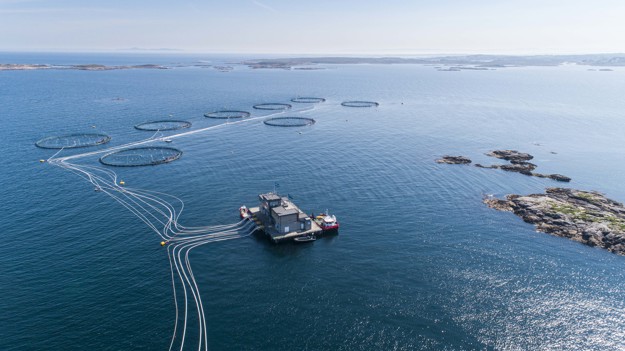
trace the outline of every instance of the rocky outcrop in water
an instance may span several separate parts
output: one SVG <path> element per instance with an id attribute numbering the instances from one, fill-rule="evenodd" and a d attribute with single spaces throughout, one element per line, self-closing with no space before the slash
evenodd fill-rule
<path id="1" fill-rule="evenodd" d="M 495 165 L 485 166 L 481 164 L 475 164 L 476 167 L 485 168 L 500 169 L 505 171 L 521 173 L 525 175 L 551 179 L 562 182 L 570 182 L 572 178 L 558 174 L 546 174 L 536 173 L 532 172 L 537 168 L 537 165 L 529 162 L 534 157 L 527 153 L 523 153 L 516 150 L 493 150 L 485 155 L 509 161 L 511 163 L 507 165 Z"/>
<path id="2" fill-rule="evenodd" d="M 494 165 L 486 166 L 479 164 L 475 164 L 476 167 L 483 168 L 500 169 L 511 172 L 516 172 L 529 175 L 532 175 L 532 171 L 537 167 L 536 165 L 528 162 L 519 162 L 514 164 L 506 165 Z"/>
<path id="3" fill-rule="evenodd" d="M 572 179 L 568 177 L 560 174 L 545 174 L 537 173 L 533 173 L 530 175 L 542 178 L 549 178 L 557 181 L 566 182 L 570 182 L 571 180 Z"/>
<path id="4" fill-rule="evenodd" d="M 600 247 L 621 255 L 625 255 L 625 206 L 621 203 L 612 200 L 597 192 L 592 192 L 562 188 L 547 188 L 545 194 L 517 195 L 507 195 L 505 199 L 500 199 L 488 197 L 483 200 L 489 207 L 499 210 L 512 212 L 528 223 L 534 224 L 538 231 L 574 240 L 592 246 Z"/>
<path id="5" fill-rule="evenodd" d="M 547 178 L 562 182 L 570 182 L 572 178 L 559 174 L 545 174 L 532 172 L 539 166 L 528 161 L 535 157 L 527 153 L 523 153 L 516 150 L 493 150 L 485 155 L 509 161 L 509 164 L 497 164 L 489 165 L 475 164 L 475 166 L 481 168 L 500 169 L 506 171 L 520 173 L 529 176 L 533 176 L 543 178 Z M 462 156 L 454 156 L 446 155 L 441 158 L 436 160 L 437 163 L 448 164 L 469 164 L 472 162 L 469 158 Z"/>
<path id="6" fill-rule="evenodd" d="M 446 155 L 441 158 L 436 160 L 437 163 L 452 164 L 469 164 L 472 162 L 469 158 L 462 156 L 452 156 Z"/>

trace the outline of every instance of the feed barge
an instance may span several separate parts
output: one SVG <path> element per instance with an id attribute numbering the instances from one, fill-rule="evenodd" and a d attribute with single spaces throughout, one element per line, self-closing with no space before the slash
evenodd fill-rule
<path id="1" fill-rule="evenodd" d="M 335 216 L 331 216 L 327 213 L 315 217 L 307 214 L 301 210 L 293 203 L 289 197 L 283 197 L 272 191 L 272 193 L 259 194 L 259 206 L 249 208 L 243 205 L 239 209 L 240 217 L 243 219 L 254 220 L 257 226 L 272 242 L 277 243 L 287 241 L 291 241 L 302 242 L 311 240 L 302 240 L 305 238 L 315 238 L 321 235 L 325 232 L 336 232 L 339 226 Z"/>

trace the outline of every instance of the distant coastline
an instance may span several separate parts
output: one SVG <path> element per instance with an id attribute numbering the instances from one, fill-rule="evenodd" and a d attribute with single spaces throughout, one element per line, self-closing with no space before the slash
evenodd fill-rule
<path id="1" fill-rule="evenodd" d="M 113 65 L 91 64 L 61 65 L 37 64 L 13 64 L 15 63 L 6 64 L 0 63 L 0 71 L 17 71 L 40 70 L 72 70 L 95 71 L 123 70 L 134 69 L 156 69 L 160 70 L 185 67 L 212 68 L 220 72 L 229 72 L 235 68 L 228 65 L 216 65 L 218 66 L 202 63 L 186 64 L 164 65 L 151 64 L 131 65 Z"/>
<path id="2" fill-rule="evenodd" d="M 291 69 L 298 66 L 311 66 L 322 64 L 418 64 L 440 66 L 436 69 L 448 71 L 471 69 L 484 70 L 509 67 L 540 66 L 557 66 L 565 64 L 571 64 L 606 67 L 625 66 L 625 54 L 590 54 L 588 55 L 547 55 L 525 56 L 487 55 L 443 56 L 418 58 L 386 57 L 304 57 L 248 60 L 240 62 L 254 69 L 268 68 L 273 69 Z"/>
<path id="3" fill-rule="evenodd" d="M 254 59 L 228 63 L 228 65 L 216 66 L 198 62 L 184 64 L 179 63 L 170 65 L 152 64 L 128 65 L 78 64 L 43 64 L 0 63 L 0 71 L 15 70 L 76 70 L 97 71 L 135 69 L 167 69 L 185 67 L 199 67 L 204 68 L 211 67 L 223 72 L 231 71 L 234 65 L 246 66 L 252 69 L 316 70 L 327 69 L 322 65 L 365 64 L 383 65 L 388 64 L 416 64 L 430 66 L 440 71 L 483 70 L 492 70 L 513 67 L 546 67 L 566 65 L 576 65 L 593 67 L 589 71 L 607 72 L 613 70 L 609 67 L 625 67 L 625 54 L 616 54 L 557 55 L 514 56 L 500 55 L 461 55 L 457 56 L 409 57 L 343 57 L 339 56 Z"/>
<path id="4" fill-rule="evenodd" d="M 75 70 L 98 71 L 112 70 L 133 69 L 168 69 L 168 67 L 152 64 L 118 66 L 110 66 L 98 64 L 61 65 L 35 64 L 17 64 L 12 63 L 8 64 L 0 64 L 0 71 L 5 70 Z"/>

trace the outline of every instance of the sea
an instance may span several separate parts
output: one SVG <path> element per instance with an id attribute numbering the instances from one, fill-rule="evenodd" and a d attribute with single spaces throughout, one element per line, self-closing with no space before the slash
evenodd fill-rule
<path id="1" fill-rule="evenodd" d="M 169 350 L 176 319 L 170 264 L 160 238 L 135 215 L 77 175 L 44 161 L 58 151 L 34 147 L 41 138 L 76 133 L 102 132 L 112 137 L 108 144 L 86 149 L 62 150 L 58 157 L 102 149 L 148 138 L 154 134 L 133 128 L 141 122 L 174 118 L 190 121 L 194 130 L 229 122 L 205 118 L 202 114 L 223 109 L 250 111 L 250 120 L 176 138 L 170 145 L 184 151 L 180 160 L 148 167 L 111 167 L 98 164 L 98 154 L 73 161 L 78 164 L 104 167 L 115 172 L 128 186 L 175 195 L 185 202 L 179 222 L 187 226 L 223 225 L 238 222 L 239 205 L 257 206 L 258 194 L 277 190 L 310 214 L 328 210 L 340 220 L 340 232 L 308 244 L 273 244 L 259 235 L 206 244 L 191 251 L 190 260 L 206 315 L 208 348 L 212 350 L 625 350 L 625 257 L 540 232 L 511 213 L 495 211 L 482 204 L 483 196 L 539 193 L 550 187 L 562 186 L 602 192 L 616 201 L 625 201 L 625 68 L 603 71 L 584 66 L 514 67 L 485 70 L 440 71 L 431 65 L 319 65 L 316 70 L 250 69 L 236 55 L 160 54 L 0 53 L 0 62 L 44 64 L 167 65 L 170 69 L 0 71 L 1 218 L 0 243 L 0 350 Z M 539 173 L 561 173 L 573 179 L 568 183 L 464 165 L 438 165 L 435 160 L 444 155 L 464 155 L 481 164 L 502 163 L 484 154 L 495 149 L 513 149 L 532 154 Z M 282 128 L 265 125 L 262 118 L 276 112 L 252 109 L 258 103 L 285 103 L 303 95 L 327 99 L 320 104 L 297 104 L 279 115 L 309 117 L 317 122 L 310 127 Z M 185 349 L 197 349 L 198 325 L 188 327 Z M 378 101 L 379 107 L 351 108 L 340 105 L 345 100 Z M 231 72 L 219 72 L 213 65 L 232 65 Z"/>

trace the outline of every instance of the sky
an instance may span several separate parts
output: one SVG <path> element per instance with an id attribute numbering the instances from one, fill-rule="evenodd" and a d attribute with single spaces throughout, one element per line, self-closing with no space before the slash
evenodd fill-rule
<path id="1" fill-rule="evenodd" d="M 180 0 L 176 1 L 154 0 L 149 1 L 117 0 L 0 0 L 0 51 L 118 51 L 132 48 L 153 49 L 174 49 L 183 52 L 221 53 L 414 55 L 425 54 L 552 54 L 625 53 L 625 1 L 619 0 L 509 0 L 505 1 L 485 0 L 462 1 L 456 0 L 333 0 L 298 1 L 294 0 Z"/>

